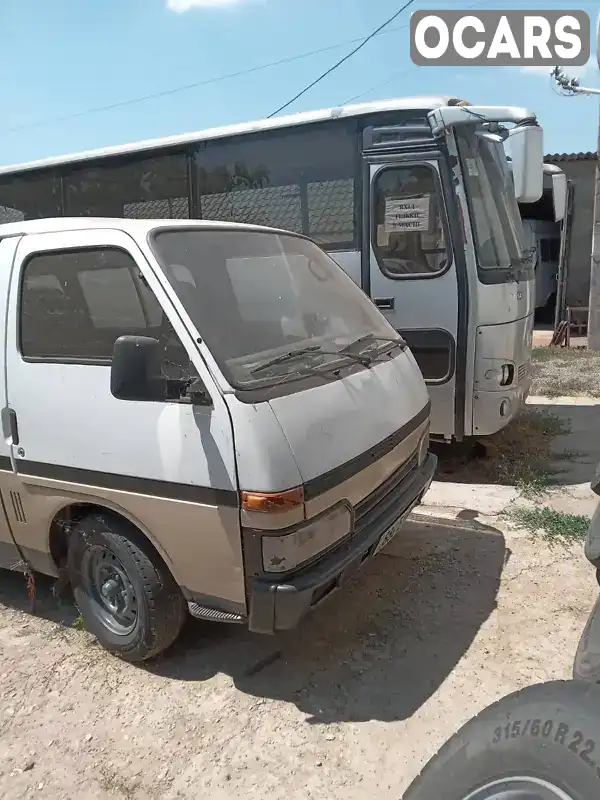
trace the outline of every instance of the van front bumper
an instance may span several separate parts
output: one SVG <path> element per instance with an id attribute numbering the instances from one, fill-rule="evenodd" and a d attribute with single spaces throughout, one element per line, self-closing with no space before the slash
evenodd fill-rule
<path id="1" fill-rule="evenodd" d="M 409 513 L 420 501 L 432 482 L 438 459 L 429 453 L 422 466 L 414 471 L 398 489 L 392 502 L 385 504 L 385 509 L 362 529 L 344 540 L 339 546 L 327 553 L 315 563 L 291 575 L 278 579 L 256 578 L 251 582 L 249 603 L 250 609 L 248 624 L 251 632 L 270 634 L 296 627 L 302 618 L 347 582 L 350 577 L 368 560 L 374 555 L 384 535 L 394 526 L 400 526 Z"/>

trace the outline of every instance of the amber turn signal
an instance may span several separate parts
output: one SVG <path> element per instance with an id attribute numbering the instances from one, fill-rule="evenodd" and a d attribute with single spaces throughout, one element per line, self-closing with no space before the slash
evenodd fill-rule
<path id="1" fill-rule="evenodd" d="M 296 508 L 304 504 L 304 491 L 303 487 L 298 487 L 293 489 L 282 492 L 274 493 L 268 493 L 241 491 L 241 497 L 242 509 L 246 511 L 265 513 L 276 513 L 290 510 Z"/>

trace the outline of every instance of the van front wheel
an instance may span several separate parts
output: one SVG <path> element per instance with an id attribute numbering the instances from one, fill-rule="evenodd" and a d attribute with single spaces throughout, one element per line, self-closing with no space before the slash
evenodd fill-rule
<path id="1" fill-rule="evenodd" d="M 71 584 L 75 601 L 88 631 L 93 634 L 104 648 L 130 662 L 141 662 L 157 656 L 168 648 L 178 637 L 186 617 L 186 603 L 169 570 L 142 536 L 125 522 L 94 513 L 80 521 L 70 534 L 68 560 Z"/>

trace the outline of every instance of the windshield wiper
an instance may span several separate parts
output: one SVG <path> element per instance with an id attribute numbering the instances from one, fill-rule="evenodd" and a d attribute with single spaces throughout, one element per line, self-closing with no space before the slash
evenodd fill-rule
<path id="1" fill-rule="evenodd" d="M 339 352 L 345 355 L 350 355 L 358 348 L 365 344 L 376 343 L 394 343 L 401 347 L 403 350 L 407 348 L 407 343 L 401 335 L 393 338 L 389 337 L 378 337 L 371 334 L 367 334 L 358 338 L 341 348 Z"/>
<path id="2" fill-rule="evenodd" d="M 314 345 L 299 349 L 290 351 L 282 355 L 269 360 L 251 370 L 249 374 L 256 374 L 271 367 L 294 359 L 310 353 L 318 353 L 323 352 L 320 345 Z"/>
<path id="3" fill-rule="evenodd" d="M 372 356 L 353 352 L 356 347 L 367 342 L 375 342 L 379 341 L 383 342 L 396 343 L 405 349 L 407 345 L 401 337 L 397 338 L 391 338 L 375 337 L 370 334 L 359 338 L 339 350 L 325 350 L 319 345 L 315 345 L 290 351 L 255 367 L 250 372 L 251 375 L 259 373 L 272 367 L 295 359 L 309 354 L 320 355 L 326 355 L 349 358 L 368 367 L 376 359 Z"/>

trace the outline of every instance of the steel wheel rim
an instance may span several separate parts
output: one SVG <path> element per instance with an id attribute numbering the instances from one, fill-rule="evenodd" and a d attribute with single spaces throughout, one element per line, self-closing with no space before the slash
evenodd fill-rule
<path id="1" fill-rule="evenodd" d="M 520 776 L 498 779 L 468 794 L 463 800 L 574 800 L 571 796 L 554 784 L 539 778 Z"/>
<path id="2" fill-rule="evenodd" d="M 126 636 L 132 632 L 137 625 L 138 617 L 137 597 L 132 583 L 125 568 L 119 558 L 105 547 L 96 546 L 87 554 L 86 563 L 82 572 L 86 585 L 86 593 L 94 605 L 95 612 L 107 629 L 118 636 Z"/>

